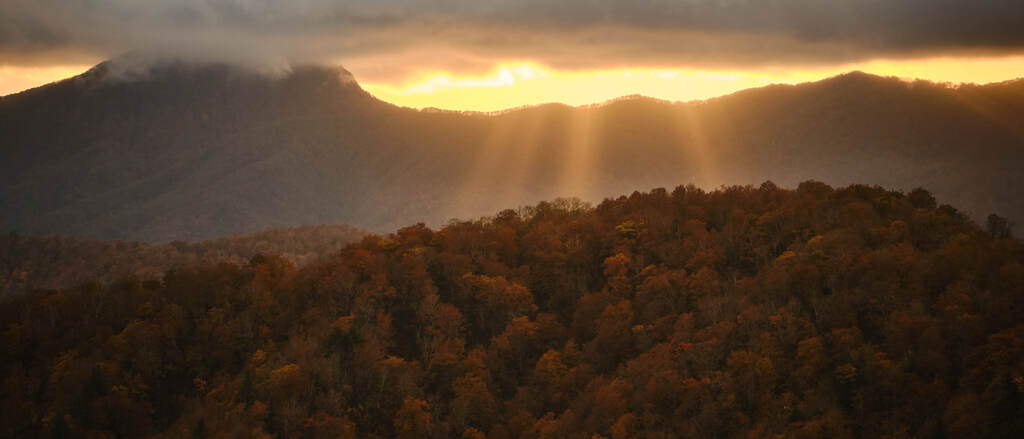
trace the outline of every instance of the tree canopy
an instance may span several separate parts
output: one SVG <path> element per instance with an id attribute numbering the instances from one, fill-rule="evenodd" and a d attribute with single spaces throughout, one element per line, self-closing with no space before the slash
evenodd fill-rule
<path id="1" fill-rule="evenodd" d="M 283 257 L 263 253 L 242 264 L 222 263 L 65 289 L 32 292 L 0 302 L 1 435 L 7 437 L 459 437 L 466 438 L 873 437 L 1024 437 L 1024 246 L 1000 223 L 981 228 L 953 207 L 937 204 L 927 191 L 900 192 L 859 185 L 835 188 L 810 180 L 789 191 L 770 184 L 705 191 L 692 186 L 637 192 L 592 207 L 560 199 L 472 221 L 454 221 L 437 231 L 418 224 L 385 236 L 370 235 L 321 261 L 299 267 Z"/>

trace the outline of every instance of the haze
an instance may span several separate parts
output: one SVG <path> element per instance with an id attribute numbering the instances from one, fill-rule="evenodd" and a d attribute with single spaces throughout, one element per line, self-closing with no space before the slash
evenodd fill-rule
<path id="1" fill-rule="evenodd" d="M 770 438 L 1024 438 L 1024 176 L 1024 0 L 0 0 L 0 438 L 563 439 Z"/>

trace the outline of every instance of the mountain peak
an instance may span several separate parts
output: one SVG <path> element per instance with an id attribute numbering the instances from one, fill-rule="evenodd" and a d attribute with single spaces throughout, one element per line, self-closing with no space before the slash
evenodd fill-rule
<path id="1" fill-rule="evenodd" d="M 335 80 L 344 85 L 358 86 L 352 73 L 340 66 L 305 64 L 290 65 L 264 63 L 266 64 L 200 60 L 129 53 L 101 62 L 78 77 L 80 81 L 96 81 L 106 83 L 126 83 L 149 81 L 164 81 L 188 78 L 240 78 L 295 82 L 315 82 L 326 83 Z"/>
<path id="2" fill-rule="evenodd" d="M 857 78 L 863 79 L 872 78 L 881 78 L 881 76 L 865 72 L 861 70 L 853 70 L 842 74 L 836 75 L 836 77 L 843 78 L 848 78 L 848 79 L 852 78 L 856 79 Z"/>
<path id="3" fill-rule="evenodd" d="M 833 76 L 820 81 L 822 83 L 841 83 L 845 84 L 856 83 L 874 83 L 887 81 L 895 78 L 876 75 L 859 70 L 855 70 Z"/>
<path id="4" fill-rule="evenodd" d="M 994 212 L 1019 221 L 1024 211 L 1013 189 L 1019 187 L 1021 108 L 1016 94 L 986 86 L 956 96 L 959 90 L 921 87 L 898 79 L 853 72 L 816 83 L 764 87 L 693 105 L 665 105 L 648 98 L 626 97 L 598 109 L 551 104 L 489 117 L 448 111 L 440 115 L 395 107 L 338 80 L 351 78 L 344 69 L 319 66 L 288 67 L 273 75 L 230 64 L 163 61 L 145 64 L 135 82 L 66 81 L 0 100 L 0 144 L 5 154 L 0 163 L 0 205 L 13 207 L 0 212 L 0 227 L 18 232 L 157 241 L 204 238 L 268 227 L 318 223 L 347 223 L 378 231 L 410 221 L 438 224 L 450 218 L 485 214 L 508 204 L 567 195 L 593 200 L 638 187 L 670 187 L 687 181 L 706 187 L 770 179 L 781 185 L 796 185 L 802 177 L 842 182 L 867 181 L 907 190 L 920 186 L 936 187 L 936 196 L 980 215 Z M 82 76 L 118 78 L 116 59 Z"/>

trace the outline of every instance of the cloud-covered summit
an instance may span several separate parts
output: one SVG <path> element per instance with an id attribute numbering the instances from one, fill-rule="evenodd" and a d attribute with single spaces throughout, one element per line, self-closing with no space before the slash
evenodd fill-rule
<path id="1" fill-rule="evenodd" d="M 410 0 L 294 0 L 285 2 L 271 0 L 6 0 L 0 11 L 0 56 L 7 65 L 45 64 L 68 59 L 106 57 L 131 50 L 224 60 L 257 60 L 263 64 L 323 61 L 376 64 L 402 70 L 391 61 L 426 64 L 457 70 L 498 59 L 533 59 L 554 66 L 572 68 L 614 67 L 625 65 L 747 66 L 769 63 L 828 64 L 879 58 L 981 53 L 986 54 L 1016 53 L 1024 49 L 1024 1 L 1014 0 L 659 0 L 638 1 L 586 0 L 541 1 L 455 0 L 422 1 Z"/>

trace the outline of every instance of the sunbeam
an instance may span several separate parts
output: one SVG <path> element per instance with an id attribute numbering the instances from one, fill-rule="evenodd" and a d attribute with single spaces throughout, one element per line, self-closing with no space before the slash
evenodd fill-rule
<path id="1" fill-rule="evenodd" d="M 678 146 L 690 166 L 689 169 L 694 169 L 696 173 L 692 178 L 694 184 L 703 187 L 713 187 L 719 179 L 717 166 L 713 159 L 711 148 L 713 147 L 706 134 L 701 122 L 697 118 L 693 105 L 679 105 L 672 113 L 675 117 L 675 133 L 679 142 Z"/>
<path id="2" fill-rule="evenodd" d="M 499 122 L 493 118 L 485 118 L 484 122 L 487 133 L 481 143 L 477 145 L 470 160 L 472 164 L 467 173 L 467 177 L 460 185 L 456 196 L 452 199 L 455 204 L 450 208 L 456 217 L 467 217 L 474 212 L 468 206 L 479 205 L 481 201 L 498 206 L 503 198 L 500 194 L 505 187 L 500 178 L 508 172 L 506 166 L 509 162 L 508 139 L 513 136 L 515 127 L 511 124 Z"/>
<path id="3" fill-rule="evenodd" d="M 598 140 L 595 135 L 597 112 L 592 108 L 584 108 L 572 114 L 566 127 L 565 136 L 564 155 L 560 156 L 562 170 L 557 188 L 567 197 L 578 197 L 582 199 L 590 199 L 601 194 L 592 193 L 592 184 L 593 180 L 600 177 L 597 173 L 594 150 Z"/>
<path id="4" fill-rule="evenodd" d="M 542 200 L 545 196 L 544 191 L 544 185 L 537 181 L 541 176 L 536 174 L 537 161 L 549 159 L 538 154 L 542 147 L 540 143 L 542 131 L 550 121 L 546 116 L 546 112 L 541 109 L 510 115 L 515 118 L 515 134 L 505 139 L 506 160 L 503 165 L 503 179 L 501 200 L 506 206 Z M 527 194 L 528 200 L 521 200 L 517 198 L 522 192 Z"/>

